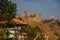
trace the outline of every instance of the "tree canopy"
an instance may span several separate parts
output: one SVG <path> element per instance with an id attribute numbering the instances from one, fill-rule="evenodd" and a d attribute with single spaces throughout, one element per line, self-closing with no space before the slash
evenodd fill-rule
<path id="1" fill-rule="evenodd" d="M 16 4 L 8 0 L 0 0 L 0 17 L 1 17 L 3 18 L 1 19 L 8 20 L 15 17 L 16 15 Z"/>

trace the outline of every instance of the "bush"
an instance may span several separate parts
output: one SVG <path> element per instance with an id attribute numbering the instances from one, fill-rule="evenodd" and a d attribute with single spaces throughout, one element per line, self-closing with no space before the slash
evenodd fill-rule
<path id="1" fill-rule="evenodd" d="M 6 39 L 7 37 L 6 33 L 5 33 L 3 28 L 0 28 L 0 39 Z"/>

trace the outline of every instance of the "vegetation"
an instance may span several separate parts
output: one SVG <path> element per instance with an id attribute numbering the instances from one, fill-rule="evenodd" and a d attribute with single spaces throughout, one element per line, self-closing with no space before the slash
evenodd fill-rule
<path id="1" fill-rule="evenodd" d="M 0 39 L 6 39 L 7 37 L 6 33 L 4 32 L 3 28 L 0 28 Z"/>
<path id="2" fill-rule="evenodd" d="M 60 20 L 58 19 L 47 19 L 42 22 L 48 26 L 48 27 L 54 34 L 55 35 L 57 36 L 60 37 L 60 31 L 59 33 L 60 27 Z M 60 39 L 60 38 L 59 38 L 59 39 Z"/>
<path id="3" fill-rule="evenodd" d="M 16 4 L 12 2 L 9 0 L 0 0 L 0 21 L 8 21 L 12 19 L 13 18 L 15 18 L 16 14 Z M 9 38 L 8 37 L 7 33 L 8 35 L 8 32 L 5 32 L 7 31 L 3 29 L 5 28 L 0 27 L 0 40 L 5 39 Z M 3 25 L 0 24 L 0 26 L 4 26 L 3 27 L 7 25 L 6 23 Z"/>
<path id="4" fill-rule="evenodd" d="M 40 33 L 44 32 L 37 26 L 31 27 L 33 26 L 29 25 L 25 27 L 22 27 L 22 32 L 26 32 L 28 34 L 28 38 L 25 40 L 44 40 L 44 37 L 40 35 L 42 34 Z"/>
<path id="5" fill-rule="evenodd" d="M 0 17 L 1 17 L 3 18 L 1 19 L 8 20 L 15 17 L 16 13 L 16 4 L 11 2 L 12 1 L 6 0 L 0 0 Z"/>
<path id="6" fill-rule="evenodd" d="M 49 19 L 48 20 L 44 20 L 43 22 L 44 24 L 41 24 L 42 25 L 46 24 L 45 23 L 49 24 L 50 25 L 46 25 L 48 26 L 46 30 L 46 31 L 42 29 L 44 28 L 43 27 L 46 28 L 44 26 L 42 27 L 40 28 L 40 26 L 38 26 L 39 24 L 37 25 L 32 26 L 32 25 L 23 26 L 21 32 L 25 32 L 29 35 L 26 35 L 29 37 L 25 40 L 45 40 L 44 36 L 43 38 L 44 35 L 42 35 L 42 31 L 43 33 L 45 31 L 46 33 L 47 30 L 47 35 L 48 33 L 49 35 L 48 31 L 48 27 L 53 29 L 53 28 L 57 29 L 54 27 L 59 26 L 60 28 L 60 21 L 59 20 Z M 1 19 L 0 20 L 5 20 L 9 21 L 10 20 L 16 16 L 16 4 L 8 0 L 0 0 L 0 17 Z M 3 39 L 1 38 L 6 39 L 7 39 L 10 33 L 5 31 L 4 28 L 0 28 L 0 39 Z M 18 31 L 17 33 L 15 29 L 15 34 L 14 34 L 16 38 L 18 35 Z M 56 31 L 57 30 L 51 30 L 54 31 L 55 35 L 58 35 Z M 30 17 L 35 17 L 37 15 L 30 15 Z M 4 24 L 3 26 L 6 26 L 8 24 Z M 50 38 L 55 39 L 55 36 L 54 38 L 52 37 L 49 38 L 52 39 Z M 19 19 L 22 20 L 22 18 Z M 58 39 L 60 40 L 60 38 Z M 51 31 L 51 33 L 52 33 L 52 32 Z M 1 26 L 2 26 L 2 25 L 1 25 Z"/>

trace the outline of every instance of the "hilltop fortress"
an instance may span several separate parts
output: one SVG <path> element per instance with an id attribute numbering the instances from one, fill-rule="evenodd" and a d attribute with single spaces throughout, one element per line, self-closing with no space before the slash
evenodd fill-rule
<path id="1" fill-rule="evenodd" d="M 41 14 L 37 13 L 33 14 L 27 13 L 23 13 L 19 15 L 19 19 L 24 22 L 30 23 L 35 22 L 41 22 L 42 21 Z"/>

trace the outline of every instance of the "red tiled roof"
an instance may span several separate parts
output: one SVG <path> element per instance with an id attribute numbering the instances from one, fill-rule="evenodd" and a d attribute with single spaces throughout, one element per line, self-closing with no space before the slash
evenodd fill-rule
<path id="1" fill-rule="evenodd" d="M 23 22 L 16 18 L 15 18 L 11 20 L 10 24 L 27 24 Z"/>
<path id="2" fill-rule="evenodd" d="M 13 18 L 10 22 L 6 21 L 0 21 L 0 24 L 7 24 L 5 23 L 12 24 L 16 24 L 20 25 L 23 24 L 27 24 L 21 21 L 17 18 Z"/>
<path id="3" fill-rule="evenodd" d="M 0 21 L 0 24 L 6 24 L 8 22 L 6 21 Z"/>

